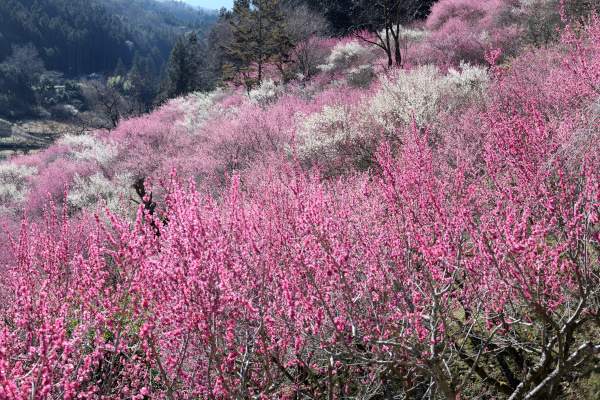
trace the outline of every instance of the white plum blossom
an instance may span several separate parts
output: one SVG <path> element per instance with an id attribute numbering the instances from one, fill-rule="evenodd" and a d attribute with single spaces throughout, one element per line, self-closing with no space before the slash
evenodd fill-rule
<path id="1" fill-rule="evenodd" d="M 0 203 L 7 205 L 14 203 L 18 203 L 24 200 L 28 190 L 27 185 L 27 178 L 34 175 L 38 172 L 37 168 L 32 166 L 19 166 L 13 163 L 0 164 Z"/>
<path id="2" fill-rule="evenodd" d="M 121 208 L 121 195 L 127 201 L 131 185 L 134 180 L 132 174 L 128 173 L 117 174 L 112 180 L 106 178 L 101 172 L 99 172 L 87 177 L 82 177 L 77 173 L 74 178 L 74 185 L 67 195 L 67 203 L 71 206 L 80 209 L 87 209 L 94 210 L 97 206 L 100 197 L 104 202 L 110 210 L 116 211 Z"/>
<path id="3" fill-rule="evenodd" d="M 277 100 L 279 96 L 283 93 L 283 88 L 275 83 L 274 81 L 269 79 L 265 81 L 258 87 L 250 91 L 249 96 L 252 102 L 256 103 L 263 106 L 273 102 Z"/>
<path id="4" fill-rule="evenodd" d="M 93 135 L 72 135 L 68 134 L 63 136 L 58 143 L 61 146 L 67 147 L 70 151 L 70 158 L 78 161 L 95 162 L 101 166 L 113 161 L 118 155 L 119 151 L 117 145 L 111 142 L 97 138 Z"/>
<path id="5" fill-rule="evenodd" d="M 379 52 L 376 47 L 359 43 L 356 39 L 345 43 L 341 42 L 335 46 L 327 59 L 326 64 L 317 66 L 322 72 L 330 74 L 340 73 L 346 75 L 350 84 L 356 86 L 364 86 L 368 84 L 374 76 L 373 66 L 380 56 Z"/>
<path id="6" fill-rule="evenodd" d="M 300 142 L 297 151 L 306 154 L 316 151 L 326 152 L 339 143 L 362 136 L 382 132 L 393 133 L 403 126 L 410 126 L 414 122 L 419 126 L 436 124 L 441 109 L 449 112 L 481 99 L 489 78 L 487 71 L 483 68 L 462 63 L 458 69 L 449 69 L 445 75 L 435 66 L 427 65 L 410 70 L 396 69 L 381 77 L 374 91 L 355 104 L 339 104 L 323 106 L 322 111 L 308 116 L 301 114 L 296 116 L 296 131 Z"/>
<path id="7" fill-rule="evenodd" d="M 169 101 L 168 105 L 173 106 L 180 110 L 183 114 L 183 118 L 176 123 L 183 128 L 189 135 L 197 135 L 199 130 L 214 113 L 219 112 L 219 107 L 215 107 L 215 92 L 209 93 L 208 94 L 196 92 L 188 95 L 185 97 L 180 97 Z"/>
<path id="8" fill-rule="evenodd" d="M 444 105 L 450 109 L 458 107 L 462 102 L 471 101 L 481 95 L 487 84 L 488 78 L 487 72 L 482 68 L 462 63 L 459 70 L 450 69 L 447 74 L 442 74 L 437 67 L 430 65 L 421 66 L 409 71 L 397 69 L 380 79 L 380 88 L 372 98 L 366 104 L 367 111 L 381 127 L 389 132 L 393 132 L 397 126 L 411 124 L 413 120 L 419 125 L 426 123 L 431 124 L 436 122 L 441 100 L 446 100 Z"/>

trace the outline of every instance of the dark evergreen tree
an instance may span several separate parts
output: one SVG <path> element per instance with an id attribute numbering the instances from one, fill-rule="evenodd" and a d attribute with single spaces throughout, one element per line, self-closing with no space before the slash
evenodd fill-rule
<path id="1" fill-rule="evenodd" d="M 153 102 L 157 96 L 159 81 L 155 64 L 151 56 L 142 57 L 137 54 L 134 57 L 131 70 L 127 73 L 127 77 L 130 84 L 130 89 L 129 93 L 135 101 L 138 108 L 138 114 L 148 111 L 152 106 Z"/>
<path id="2" fill-rule="evenodd" d="M 205 67 L 204 71 L 208 74 L 209 81 L 215 84 L 218 83 L 223 75 L 223 66 L 231 63 L 223 46 L 225 46 L 233 41 L 232 31 L 233 27 L 229 21 L 233 14 L 232 12 L 223 8 L 220 13 L 220 18 L 211 28 L 208 34 L 207 40 L 207 44 L 204 61 L 205 61 Z"/>
<path id="3" fill-rule="evenodd" d="M 194 86 L 194 79 L 197 73 L 197 68 L 189 42 L 184 35 L 180 35 L 176 41 L 168 61 L 167 70 L 168 78 L 170 82 L 171 90 L 170 97 L 173 95 L 177 95 L 186 94 L 193 90 Z"/>
<path id="4" fill-rule="evenodd" d="M 178 37 L 169 58 L 167 65 L 167 75 L 161 84 L 157 101 L 159 104 L 169 98 L 187 94 L 194 91 L 206 91 L 211 89 L 210 85 L 204 78 L 202 72 L 202 50 L 195 31 L 192 31 L 187 40 L 183 34 Z"/>
<path id="5" fill-rule="evenodd" d="M 231 62 L 223 66 L 223 81 L 230 82 L 237 86 L 244 86 L 249 92 L 253 87 L 261 85 L 264 75 L 264 66 L 268 63 L 274 63 L 283 74 L 285 64 L 289 62 L 288 52 L 292 45 L 290 38 L 284 32 L 284 16 L 279 9 L 279 0 L 235 0 L 232 16 L 229 20 L 232 25 L 233 41 L 223 46 Z"/>
<path id="6" fill-rule="evenodd" d="M 15 118 L 21 118 L 31 114 L 35 103 L 35 94 L 31 87 L 26 81 L 25 76 L 15 68 L 7 63 L 2 63 L 0 66 L 0 117 L 12 119 Z"/>
<path id="7" fill-rule="evenodd" d="M 205 46 L 203 42 L 199 40 L 195 30 L 192 30 L 188 39 L 188 44 L 190 49 L 192 62 L 195 66 L 192 77 L 192 90 L 197 91 L 208 91 L 212 89 L 212 87 L 209 82 L 210 79 L 208 78 L 205 63 Z"/>
<path id="8" fill-rule="evenodd" d="M 113 73 L 114 76 L 125 76 L 127 73 L 127 69 L 124 64 L 121 57 L 119 57 L 115 69 Z M 137 53 L 135 54 L 139 56 L 139 52 L 135 52 Z"/>
<path id="9" fill-rule="evenodd" d="M 192 30 L 188 39 L 188 42 L 192 51 L 199 45 L 198 39 L 195 30 Z"/>

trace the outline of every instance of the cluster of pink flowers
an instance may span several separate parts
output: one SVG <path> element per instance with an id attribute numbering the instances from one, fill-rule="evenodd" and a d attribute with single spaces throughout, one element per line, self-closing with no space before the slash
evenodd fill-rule
<path id="1" fill-rule="evenodd" d="M 465 64 L 444 70 L 439 67 L 389 74 L 365 90 L 329 78 L 276 89 L 268 102 L 222 92 L 177 99 L 151 114 L 122 122 L 115 130 L 82 137 L 67 136 L 40 154 L 10 160 L 12 167 L 0 170 L 0 178 L 16 182 L 2 205 L 5 233 L 0 239 L 0 398 L 20 399 L 73 398 L 253 399 L 460 398 L 532 398 L 562 390 L 561 383 L 600 348 L 591 325 L 600 323 L 600 140 L 597 78 L 600 74 L 600 20 L 595 15 L 583 24 L 562 29 L 562 44 L 525 52 L 501 65 L 499 50 L 488 52 L 489 78 Z M 431 83 L 439 92 L 399 98 L 408 88 Z M 386 112 L 380 104 L 396 96 L 398 103 Z M 435 26 L 446 23 L 434 8 Z M 314 145 L 314 134 L 321 138 L 321 146 Z"/>

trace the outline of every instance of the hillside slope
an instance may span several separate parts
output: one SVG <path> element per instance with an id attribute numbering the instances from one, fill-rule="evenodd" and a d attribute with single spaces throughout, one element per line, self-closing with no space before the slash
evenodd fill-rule
<path id="1" fill-rule="evenodd" d="M 38 50 L 45 63 L 46 69 L 59 71 L 68 76 L 113 70 L 120 57 L 128 68 L 136 52 L 143 56 L 151 55 L 157 67 L 167 60 L 176 36 L 183 31 L 205 27 L 214 20 L 214 16 L 178 5 L 147 0 L 130 2 L 106 0 L 95 2 L 87 0 L 49 0 L 41 2 L 29 0 L 0 0 L 0 61 L 6 59 L 11 53 L 13 45 L 23 45 L 31 42 Z"/>
<path id="2" fill-rule="evenodd" d="M 600 17 L 564 19 L 556 43 L 498 48 L 499 43 L 537 43 L 528 22 L 561 18 L 514 7 L 515 0 L 488 0 L 491 10 L 472 0 L 439 0 L 424 27 L 407 27 L 406 67 L 383 70 L 375 48 L 352 38 L 319 40 L 318 76 L 285 84 L 270 79 L 254 90 L 220 89 L 210 94 L 196 93 L 170 100 L 150 113 L 120 121 L 114 129 L 61 137 L 44 151 L 0 162 L 0 228 L 0 294 L 0 398 L 61 398 L 354 400 L 363 399 L 557 399 L 600 399 L 600 171 Z M 495 18 L 509 10 L 517 22 Z"/>

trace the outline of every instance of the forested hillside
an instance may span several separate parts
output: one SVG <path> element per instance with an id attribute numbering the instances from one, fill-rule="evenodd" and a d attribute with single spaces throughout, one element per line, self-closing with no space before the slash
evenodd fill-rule
<path id="1" fill-rule="evenodd" d="M 143 56 L 150 55 L 158 68 L 166 62 L 176 37 L 181 33 L 190 29 L 207 28 L 216 16 L 173 3 L 160 3 L 153 1 L 103 1 L 95 2 L 87 0 L 1 0 L 0 5 L 0 60 L 6 59 L 11 53 L 13 45 L 24 45 L 31 42 L 38 50 L 47 70 L 57 70 L 69 77 L 96 72 L 113 71 L 120 57 L 126 66 L 130 67 L 136 52 Z"/>
<path id="2" fill-rule="evenodd" d="M 203 47 L 207 32 L 218 16 L 218 12 L 195 9 L 180 2 L 145 0 L 130 1 L 108 0 L 95 1 L 85 0 L 64 1 L 60 0 L 37 1 L 19 0 L 0 0 L 0 117 L 16 121 L 28 118 L 49 118 L 70 124 L 69 130 L 86 130 L 107 126 L 112 119 L 138 114 L 150 109 L 158 91 L 159 84 L 165 75 L 170 54 L 177 38 L 193 31 L 198 40 L 198 50 Z M 202 63 L 201 54 L 196 50 L 196 63 Z"/>
<path id="3" fill-rule="evenodd" d="M 61 136 L 41 152 L 9 157 L 0 170 L 0 399 L 40 399 L 349 400 L 597 400 L 600 396 L 600 47 L 600 2 L 593 0 L 439 0 L 422 16 L 412 0 L 352 1 L 372 11 L 351 22 L 346 35 L 336 35 L 326 11 L 304 1 L 236 0 L 233 10 L 221 13 L 209 37 L 215 71 L 221 71 L 219 87 L 209 91 L 196 85 L 204 70 L 197 65 L 200 43 L 194 31 L 178 37 L 169 59 L 162 104 L 138 114 L 112 113 L 108 128 Z M 136 74 L 119 67 L 104 85 L 81 84 L 102 94 L 126 87 Z"/>

